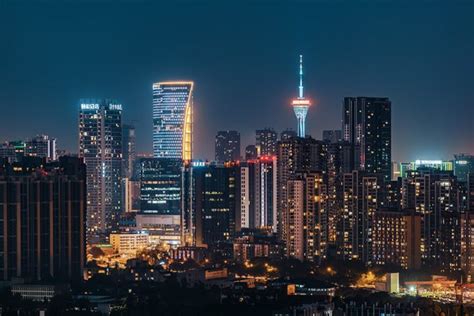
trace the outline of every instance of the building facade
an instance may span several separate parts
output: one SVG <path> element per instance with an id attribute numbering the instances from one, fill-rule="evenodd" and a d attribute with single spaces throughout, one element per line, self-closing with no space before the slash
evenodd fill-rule
<path id="1" fill-rule="evenodd" d="M 342 128 L 343 140 L 347 141 L 353 145 L 353 162 L 354 166 L 353 170 L 362 170 L 374 174 L 382 174 L 384 181 L 389 181 L 391 177 L 391 102 L 388 98 L 368 97 L 345 97 L 343 105 Z"/>
<path id="2" fill-rule="evenodd" d="M 48 164 L 42 159 L 36 157 L 24 160 L 20 163 L 6 163 L 0 166 L 0 279 L 7 280 L 14 278 L 22 278 L 33 281 L 49 280 L 51 279 L 67 281 L 81 279 L 86 258 L 86 226 L 86 167 L 79 158 L 63 157 L 57 162 Z"/>
<path id="3" fill-rule="evenodd" d="M 187 160 L 192 160 L 193 120 L 193 82 L 177 81 L 179 82 L 161 82 L 153 84 L 153 150 L 155 158 L 167 158 Z"/>
<path id="4" fill-rule="evenodd" d="M 84 159 L 87 171 L 87 203 L 88 215 L 87 222 L 88 242 L 102 241 L 109 233 L 118 229 L 118 222 L 123 209 L 122 202 L 122 105 L 112 100 L 81 100 L 79 116 L 79 156 Z"/>

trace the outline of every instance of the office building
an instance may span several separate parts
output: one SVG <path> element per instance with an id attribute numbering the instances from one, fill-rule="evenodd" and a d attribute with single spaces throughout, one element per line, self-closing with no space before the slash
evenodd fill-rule
<path id="1" fill-rule="evenodd" d="M 86 168 L 79 158 L 61 157 L 58 162 L 46 163 L 44 159 L 36 157 L 27 157 L 20 162 L 0 164 L 0 209 L 4 210 L 0 214 L 1 229 L 0 234 L 0 252 L 2 256 L 0 263 L 0 280 L 9 280 L 16 278 L 22 278 L 27 280 L 36 281 L 51 279 L 67 281 L 81 279 L 86 258 L 85 239 L 86 204 Z"/>
<path id="2" fill-rule="evenodd" d="M 194 204 L 195 238 L 197 247 L 206 245 L 211 248 L 216 247 L 223 243 L 230 242 L 236 230 L 237 209 L 240 204 L 239 198 L 240 166 L 237 164 L 229 163 L 224 166 L 220 165 L 209 165 L 193 168 L 194 190 Z"/>
<path id="3" fill-rule="evenodd" d="M 181 159 L 153 158 L 141 158 L 140 163 L 140 213 L 149 213 L 165 215 L 180 215 L 181 203 L 181 172 L 182 164 Z"/>
<path id="4" fill-rule="evenodd" d="M 179 82 L 161 82 L 153 84 L 153 152 L 155 158 L 167 158 L 187 160 L 192 160 L 193 120 L 193 82 L 177 81 Z"/>
<path id="5" fill-rule="evenodd" d="M 297 119 L 297 136 L 304 138 L 306 135 L 305 122 L 308 110 L 311 105 L 310 100 L 304 97 L 303 78 L 303 57 L 304 56 L 300 55 L 299 74 L 299 93 L 297 98 L 292 100 L 291 104 Z"/>
<path id="6" fill-rule="evenodd" d="M 148 234 L 148 240 L 150 244 L 165 244 L 174 247 L 179 246 L 181 241 L 181 220 L 180 215 L 167 215 L 148 213 L 137 213 L 135 216 L 135 232 L 144 232 Z"/>
<path id="7" fill-rule="evenodd" d="M 222 163 L 232 161 L 237 161 L 241 159 L 240 150 L 240 133 L 236 131 L 219 131 L 216 136 L 215 141 L 215 160 Z"/>
<path id="8" fill-rule="evenodd" d="M 362 170 L 368 173 L 375 174 L 381 174 L 384 181 L 390 181 L 391 175 L 391 102 L 388 98 L 366 97 L 345 97 L 343 107 L 343 124 L 342 128 L 343 140 L 347 141 L 353 145 L 353 169 Z"/>
<path id="9" fill-rule="evenodd" d="M 87 222 L 88 242 L 102 241 L 109 233 L 118 230 L 118 222 L 123 209 L 122 202 L 122 105 L 112 100 L 81 100 L 79 115 L 79 156 L 84 159 L 87 171 L 87 203 L 88 215 Z"/>
<path id="10" fill-rule="evenodd" d="M 276 154 L 277 142 L 277 133 L 273 129 L 265 128 L 267 129 L 256 130 L 256 144 L 257 152 L 258 156 L 273 156 Z"/>

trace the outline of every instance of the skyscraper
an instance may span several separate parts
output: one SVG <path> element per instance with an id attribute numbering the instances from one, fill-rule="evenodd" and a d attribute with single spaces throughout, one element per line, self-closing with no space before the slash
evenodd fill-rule
<path id="1" fill-rule="evenodd" d="M 308 110 L 311 103 L 309 100 L 304 97 L 303 90 L 303 57 L 304 56 L 300 55 L 300 59 L 299 74 L 300 78 L 299 89 L 299 94 L 297 98 L 292 100 L 292 106 L 297 119 L 297 133 L 298 137 L 305 137 L 305 121 Z"/>
<path id="2" fill-rule="evenodd" d="M 378 185 L 379 181 L 377 177 L 360 171 L 354 171 L 343 175 L 343 209 L 338 221 L 337 236 L 338 253 L 344 260 L 360 260 L 369 265 L 372 263 L 373 257 L 372 251 L 373 231 L 373 223 L 374 215 L 380 204 L 379 197 L 381 193 Z"/>
<path id="3" fill-rule="evenodd" d="M 391 177 L 391 102 L 388 98 L 368 97 L 344 97 L 343 114 L 343 124 L 342 128 L 344 140 L 352 144 L 353 148 L 353 169 L 363 170 L 369 173 L 383 175 L 384 181 L 390 181 Z"/>
<path id="4" fill-rule="evenodd" d="M 277 140 L 277 133 L 272 129 L 267 128 L 260 130 L 256 130 L 256 142 L 257 154 L 260 156 L 272 156 L 276 154 Z"/>
<path id="5" fill-rule="evenodd" d="M 80 105 L 79 122 L 79 155 L 83 158 L 86 165 L 87 177 L 87 205 L 88 213 L 87 222 L 88 242 L 94 242 L 100 240 L 112 231 L 117 230 L 119 218 L 122 210 L 122 105 L 112 100 L 82 100 Z"/>
<path id="6" fill-rule="evenodd" d="M 195 187 L 194 202 L 195 200 L 195 213 L 196 245 L 207 245 L 211 247 L 217 247 L 219 244 L 229 240 L 233 237 L 236 229 L 236 211 L 239 204 L 239 193 L 240 187 L 238 186 L 240 174 L 240 166 L 237 164 L 230 163 L 223 165 L 210 165 L 196 168 L 193 172 Z"/>
<path id="7" fill-rule="evenodd" d="M 288 240 L 288 235 L 290 227 L 289 218 L 288 191 L 289 193 L 288 181 L 293 180 L 293 177 L 297 172 L 300 173 L 312 171 L 321 171 L 325 169 L 322 151 L 323 149 L 322 142 L 309 137 L 305 138 L 296 137 L 278 142 L 277 165 L 277 203 L 278 229 L 279 238 L 284 241 Z"/>
<path id="8" fill-rule="evenodd" d="M 402 186 L 402 207 L 412 209 L 421 214 L 422 232 L 422 258 L 424 265 L 432 267 L 438 268 L 443 272 L 450 272 L 457 271 L 460 267 L 459 255 L 460 247 L 460 212 L 459 199 L 460 193 L 458 180 L 452 174 L 452 172 L 442 171 L 431 168 L 425 168 L 414 171 L 409 171 L 406 178 L 403 179 Z"/>
<path id="9" fill-rule="evenodd" d="M 193 82 L 177 81 L 179 82 L 161 82 L 153 84 L 153 149 L 155 158 L 172 158 L 186 160 L 192 160 L 193 118 Z"/>
<path id="10" fill-rule="evenodd" d="M 122 168 L 123 176 L 127 178 L 131 178 L 132 176 L 134 163 L 136 158 L 136 151 L 135 147 L 136 141 L 135 127 L 133 125 L 125 124 L 123 126 L 122 144 L 123 148 L 122 150 L 123 158 L 123 166 Z"/>
<path id="11" fill-rule="evenodd" d="M 228 131 L 219 131 L 216 136 L 215 141 L 215 160 L 218 162 L 222 162 L 235 161 L 240 160 L 240 133 L 236 131 L 232 131 L 226 130 Z"/>

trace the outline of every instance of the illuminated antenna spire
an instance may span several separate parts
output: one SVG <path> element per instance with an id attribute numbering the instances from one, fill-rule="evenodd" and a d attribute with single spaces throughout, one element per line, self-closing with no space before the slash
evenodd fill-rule
<path id="1" fill-rule="evenodd" d="M 303 55 L 300 55 L 300 66 L 299 73 L 300 77 L 299 92 L 299 98 L 302 99 L 304 98 L 303 93 Z"/>

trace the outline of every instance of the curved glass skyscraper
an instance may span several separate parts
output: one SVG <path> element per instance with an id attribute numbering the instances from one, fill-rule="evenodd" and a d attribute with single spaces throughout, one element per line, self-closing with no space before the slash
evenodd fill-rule
<path id="1" fill-rule="evenodd" d="M 179 82 L 161 82 L 153 84 L 153 149 L 155 158 L 170 158 L 188 160 L 192 160 L 192 121 L 193 95 L 193 82 L 177 81 Z"/>

